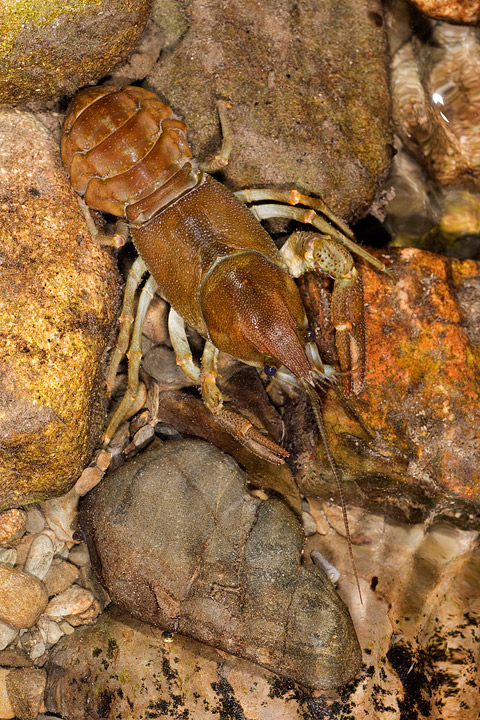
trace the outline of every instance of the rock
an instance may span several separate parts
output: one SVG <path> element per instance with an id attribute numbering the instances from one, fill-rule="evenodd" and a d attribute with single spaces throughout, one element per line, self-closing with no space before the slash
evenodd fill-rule
<path id="1" fill-rule="evenodd" d="M 480 188 L 480 144 L 476 130 L 480 104 L 478 87 L 480 63 L 480 40 L 476 28 L 459 27 L 442 23 L 432 24 L 429 43 L 422 41 L 415 35 L 397 51 L 392 60 L 392 88 L 393 112 L 396 128 L 406 148 L 417 157 L 431 177 L 441 184 L 449 185 L 464 184 Z"/>
<path id="2" fill-rule="evenodd" d="M 71 563 L 60 559 L 54 559 L 53 563 L 44 579 L 44 583 L 49 596 L 60 594 L 66 590 L 75 582 L 78 577 L 78 568 Z"/>
<path id="3" fill-rule="evenodd" d="M 42 532 L 45 526 L 45 518 L 42 512 L 39 507 L 35 506 L 31 506 L 27 508 L 26 517 L 26 529 L 28 533 L 36 534 Z"/>
<path id="4" fill-rule="evenodd" d="M 433 511 L 447 514 L 466 526 L 477 527 L 480 498 L 480 451 L 475 433 L 480 421 L 480 396 L 478 384 L 478 370 L 480 362 L 480 336 L 478 329 L 480 298 L 480 263 L 470 260 L 463 261 L 413 249 L 391 250 L 379 253 L 391 272 L 389 277 L 364 264 L 362 271 L 365 291 L 367 340 L 367 370 L 364 390 L 360 396 L 352 400 L 354 412 L 350 412 L 332 389 L 324 401 L 324 417 L 332 452 L 342 471 L 344 491 L 348 502 L 384 511 L 387 515 L 417 523 Z M 301 398 L 287 409 L 285 419 L 288 437 L 286 445 L 291 454 L 295 477 L 303 494 L 330 497 L 335 494 L 321 444 L 312 429 L 306 401 Z M 303 296 L 313 317 L 318 318 L 321 299 L 316 279 L 311 277 L 305 281 Z"/>
<path id="5" fill-rule="evenodd" d="M 72 548 L 69 553 L 69 561 L 80 567 L 89 564 L 90 560 L 89 556 L 88 549 L 85 543 L 80 543 Z"/>
<path id="6" fill-rule="evenodd" d="M 69 616 L 73 616 L 82 614 L 90 608 L 95 599 L 92 593 L 88 590 L 78 585 L 72 585 L 68 589 L 52 598 L 45 609 L 45 614 L 52 619 L 58 621 L 65 617 L 69 621 Z"/>
<path id="7" fill-rule="evenodd" d="M 17 669 L 12 669 L 8 674 L 6 680 L 6 685 L 9 699 L 16 716 L 17 720 L 36 720 L 39 711 L 43 702 L 43 698 L 46 681 L 46 671 L 41 669 L 29 668 Z"/>
<path id="8" fill-rule="evenodd" d="M 275 3 L 275 18 L 268 4 L 257 4 L 254 11 L 231 0 L 220 4 L 211 0 L 195 0 L 188 5 L 188 30 L 171 52 L 162 55 L 153 72 L 146 77 L 146 84 L 166 98 L 187 124 L 194 154 L 202 159 L 214 154 L 221 143 L 215 101 L 224 98 L 232 103 L 229 117 L 232 128 L 233 148 L 229 164 L 223 172 L 228 185 L 236 189 L 247 187 L 295 187 L 308 193 L 321 194 L 332 209 L 349 218 L 357 216 L 370 205 L 381 178 L 386 174 L 391 157 L 389 115 L 389 95 L 382 5 L 376 0 L 363 0 L 353 3 L 330 0 L 320 3 L 311 0 L 297 4 L 287 0 Z M 178 4 L 171 4 L 173 18 L 178 17 Z"/>
<path id="9" fill-rule="evenodd" d="M 77 526 L 77 511 L 79 496 L 73 487 L 68 493 L 45 501 L 41 505 L 47 523 L 52 530 L 59 541 L 69 543 L 73 543 L 73 535 Z"/>
<path id="10" fill-rule="evenodd" d="M 9 699 L 7 690 L 6 685 L 6 678 L 11 670 L 9 669 L 0 668 L 0 720 L 10 720 L 16 717 L 14 712 Z"/>
<path id="11" fill-rule="evenodd" d="M 18 633 L 18 629 L 13 627 L 10 625 L 0 621 L 0 651 L 4 650 L 9 644 L 13 642 Z"/>
<path id="12" fill-rule="evenodd" d="M 0 214 L 0 235 L 3 261 L 0 266 L 0 321 L 5 339 L 0 350 L 0 397 L 2 446 L 0 450 L 0 509 L 30 503 L 66 491 L 79 476 L 100 437 L 104 418 L 103 373 L 106 349 L 115 322 L 119 299 L 118 276 L 112 255 L 93 242 L 60 162 L 58 149 L 45 130 L 30 114 L 3 107 L 0 113 L 0 168 L 2 175 Z"/>
<path id="13" fill-rule="evenodd" d="M 17 649 L 8 649 L 0 652 L 0 666 L 15 667 L 31 667 L 32 664 L 29 658 L 21 650 Z"/>
<path id="14" fill-rule="evenodd" d="M 102 77 L 131 51 L 145 26 L 150 6 L 149 0 L 138 2 L 120 2 L 116 0 L 104 0 L 68 6 L 51 0 L 40 7 L 34 1 L 8 6 L 0 19 L 0 103 L 23 103 L 33 100 L 71 95 L 83 85 L 94 83 Z"/>
<path id="15" fill-rule="evenodd" d="M 47 639 L 46 632 L 38 625 L 35 626 L 26 631 L 21 634 L 20 639 L 21 647 L 32 661 L 36 665 L 40 666 L 43 665 L 46 659 Z"/>
<path id="16" fill-rule="evenodd" d="M 80 477 L 75 484 L 74 489 L 78 496 L 83 496 L 99 483 L 103 476 L 103 472 L 97 467 L 87 467 L 82 473 Z"/>
<path id="17" fill-rule="evenodd" d="M 480 25 L 480 4 L 479 0 L 469 0 L 467 3 L 462 0 L 408 0 L 419 11 L 432 18 L 439 20 L 467 25 Z"/>
<path id="18" fill-rule="evenodd" d="M 12 568 L 16 564 L 17 558 L 17 552 L 16 548 L 0 548 L 0 563 L 3 564 L 10 565 Z"/>
<path id="19" fill-rule="evenodd" d="M 135 616 L 170 631 L 177 631 L 255 662 L 309 687 L 335 687 L 345 682 L 357 672 L 359 660 L 358 646 L 348 612 L 324 574 L 316 568 L 305 568 L 301 565 L 302 531 L 299 522 L 283 502 L 275 498 L 263 502 L 246 494 L 244 476 L 234 461 L 211 446 L 198 441 L 173 441 L 154 445 L 109 476 L 82 501 L 81 521 L 96 571 L 115 602 Z"/>
<path id="20" fill-rule="evenodd" d="M 0 620 L 18 628 L 28 628 L 34 625 L 44 610 L 49 600 L 43 583 L 32 575 L 4 565 L 0 565 Z"/>
<path id="21" fill-rule="evenodd" d="M 258 720 L 299 720 L 317 720 L 316 701 L 312 693 L 279 678 L 264 669 L 181 635 L 174 635 L 172 644 L 165 642 L 163 630 L 142 623 L 113 606 L 102 614 L 95 626 L 78 629 L 70 636 L 62 639 L 52 651 L 47 665 L 48 679 L 45 701 L 48 711 L 61 715 L 65 720 L 97 720 L 101 718 L 184 717 L 206 720 L 222 718 L 254 718 Z"/>
<path id="22" fill-rule="evenodd" d="M 21 509 L 16 508 L 0 513 L 0 546 L 7 548 L 11 548 L 18 545 L 25 532 L 26 526 L 26 519 L 25 512 Z"/>
<path id="23" fill-rule="evenodd" d="M 41 580 L 43 580 L 51 565 L 54 554 L 54 546 L 50 537 L 44 534 L 40 534 L 35 537 L 32 543 L 29 550 L 23 570 L 35 576 Z"/>

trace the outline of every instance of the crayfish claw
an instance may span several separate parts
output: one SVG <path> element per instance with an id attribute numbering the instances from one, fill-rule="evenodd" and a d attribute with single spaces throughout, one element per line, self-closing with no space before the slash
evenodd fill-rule
<path id="1" fill-rule="evenodd" d="M 256 428 L 244 417 L 228 409 L 222 404 L 216 408 L 214 412 L 215 418 L 221 427 L 234 437 L 238 441 L 258 456 L 272 463 L 280 465 L 285 462 L 285 458 L 289 456 L 288 452 Z"/>

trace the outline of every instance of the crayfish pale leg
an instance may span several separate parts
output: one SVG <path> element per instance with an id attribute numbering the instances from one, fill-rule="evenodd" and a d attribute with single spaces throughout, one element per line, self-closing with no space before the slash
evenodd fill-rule
<path id="1" fill-rule="evenodd" d="M 112 235 L 108 235 L 100 232 L 94 221 L 88 206 L 82 198 L 78 199 L 80 208 L 92 237 L 99 245 L 113 247 L 118 249 L 128 242 L 129 234 L 128 225 L 123 218 L 118 218 L 116 222 L 115 233 Z"/>
<path id="2" fill-rule="evenodd" d="M 108 398 L 111 395 L 119 365 L 126 353 L 130 344 L 131 329 L 135 319 L 135 315 L 134 308 L 136 291 L 147 269 L 145 264 L 141 257 L 137 257 L 129 271 L 125 286 L 123 302 L 121 313 L 119 317 L 119 332 L 116 344 L 112 354 L 106 376 L 106 389 Z"/>
<path id="3" fill-rule="evenodd" d="M 224 168 L 228 164 L 233 145 L 233 139 L 230 126 L 227 115 L 231 105 L 228 101 L 217 100 L 217 109 L 221 128 L 222 140 L 222 144 L 219 152 L 214 155 L 209 161 L 205 161 L 200 164 L 200 168 L 204 171 L 210 173 L 214 173 Z"/>
<path id="4" fill-rule="evenodd" d="M 149 276 L 140 295 L 130 343 L 127 353 L 128 363 L 128 371 L 127 388 L 126 392 L 108 425 L 104 438 L 103 446 L 107 447 L 116 430 L 123 421 L 137 411 L 137 400 L 139 392 L 139 369 L 142 356 L 141 341 L 143 323 L 145 315 L 151 300 L 156 292 L 157 284 L 153 276 Z M 142 394 L 145 389 L 141 389 Z"/>
<path id="5" fill-rule="evenodd" d="M 255 201 L 253 199 L 278 201 L 288 203 L 291 197 L 295 199 L 294 205 L 301 201 L 296 198 L 302 198 L 301 202 L 308 207 L 296 207 L 291 204 L 280 204 L 276 203 L 268 204 L 251 205 L 250 210 L 259 221 L 276 217 L 291 219 L 304 224 L 310 224 L 322 233 L 330 236 L 347 247 L 351 251 L 362 257 L 379 270 L 389 272 L 383 263 L 354 241 L 352 232 L 348 229 L 348 234 L 344 232 L 345 224 L 329 211 L 328 217 L 335 218 L 335 223 L 342 226 L 342 231 L 336 228 L 316 211 L 315 206 L 320 199 L 302 195 L 296 191 L 284 191 L 272 189 L 253 189 L 234 193 L 239 199 L 247 203 Z"/>
<path id="6" fill-rule="evenodd" d="M 168 328 L 169 334 L 176 357 L 176 362 L 190 379 L 192 379 L 196 384 L 200 385 L 201 379 L 200 369 L 195 365 L 186 333 L 185 328 L 185 322 L 181 316 L 172 308 L 170 308 L 168 319 Z"/>

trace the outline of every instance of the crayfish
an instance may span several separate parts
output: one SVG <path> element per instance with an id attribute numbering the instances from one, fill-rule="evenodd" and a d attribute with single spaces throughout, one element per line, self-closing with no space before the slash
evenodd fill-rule
<path id="1" fill-rule="evenodd" d="M 127 391 L 105 433 L 105 444 L 129 413 L 139 390 L 140 343 L 142 323 L 151 298 L 157 292 L 171 305 L 168 326 L 178 365 L 199 385 L 203 400 L 219 424 L 256 454 L 274 463 L 283 463 L 288 453 L 241 416 L 227 408 L 216 380 L 219 351 L 265 371 L 266 375 L 299 385 L 309 396 L 335 477 L 339 480 L 326 438 L 315 386 L 336 373 L 321 361 L 294 278 L 308 271 L 319 270 L 335 278 L 331 308 L 341 373 L 348 375 L 350 391 L 358 393 L 363 386 L 365 359 L 365 341 L 362 282 L 347 247 L 383 270 L 383 265 L 354 242 L 351 230 L 318 199 L 306 197 L 295 191 L 247 190 L 235 195 L 210 176 L 191 155 L 186 136 L 186 125 L 153 93 L 140 87 L 100 86 L 81 90 L 72 101 L 65 120 L 61 154 L 75 188 L 90 208 L 118 216 L 116 239 L 123 243 L 130 233 L 139 255 L 128 276 L 118 341 L 106 381 L 110 390 L 121 358 L 128 351 L 129 362 Z M 312 225 L 317 231 L 294 231 L 279 251 L 259 221 L 276 215 Z M 187 322 L 206 340 L 200 368 L 194 363 L 184 328 Z M 210 170 L 226 164 L 231 142 L 224 130 L 224 146 Z M 147 270 L 150 274 L 141 292 L 135 321 L 133 315 L 134 294 Z M 241 200 L 254 204 L 249 209 Z"/>

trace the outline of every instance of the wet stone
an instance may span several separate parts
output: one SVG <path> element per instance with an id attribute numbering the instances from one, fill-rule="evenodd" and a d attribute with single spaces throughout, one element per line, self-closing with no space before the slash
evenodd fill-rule
<path id="1" fill-rule="evenodd" d="M 148 87 L 165 97 L 187 124 L 194 154 L 201 159 L 212 156 L 221 144 L 216 102 L 220 97 L 230 100 L 229 120 L 232 128 L 233 148 L 228 166 L 223 171 L 227 184 L 235 189 L 247 187 L 288 187 L 322 195 L 331 208 L 347 217 L 357 216 L 370 205 L 381 177 L 387 172 L 391 156 L 390 109 L 382 5 L 376 0 L 351 2 L 304 0 L 301 4 L 286 0 L 276 1 L 274 16 L 269 3 L 255 3 L 255 13 L 250 6 L 230 0 L 220 3 L 209 0 L 194 0 L 188 4 L 188 30 L 179 41 L 174 52 L 164 53 L 147 79 Z"/>
<path id="2" fill-rule="evenodd" d="M 66 616 L 70 616 L 83 613 L 88 610 L 94 601 L 94 596 L 90 591 L 78 585 L 74 584 L 63 592 L 53 597 L 48 604 L 45 610 L 46 615 L 55 620 L 59 620 Z"/>
<path id="3" fill-rule="evenodd" d="M 134 616 L 168 630 L 174 630 L 255 662 L 312 688 L 336 687 L 352 677 L 358 669 L 359 649 L 348 611 L 321 570 L 301 566 L 303 534 L 299 521 L 283 502 L 276 498 L 263 501 L 246 494 L 244 475 L 233 460 L 211 445 L 197 441 L 173 441 L 165 444 L 157 443 L 110 475 L 82 501 L 81 518 L 95 569 L 114 601 Z"/>
<path id="4" fill-rule="evenodd" d="M 32 575 L 4 565 L 0 565 L 0 620 L 19 628 L 28 628 L 35 624 L 47 605 L 48 597 L 43 583 Z"/>
<path id="5" fill-rule="evenodd" d="M 39 534 L 33 541 L 30 547 L 24 566 L 23 570 L 43 580 L 51 565 L 54 554 L 54 544 L 48 535 L 44 534 Z"/>
<path id="6" fill-rule="evenodd" d="M 18 544 L 25 533 L 26 525 L 26 519 L 25 512 L 21 509 L 15 508 L 10 510 L 0 513 L 0 546 L 7 547 L 12 547 Z"/>
<path id="7" fill-rule="evenodd" d="M 35 720 L 43 700 L 43 696 L 46 683 L 46 671 L 41 669 L 29 668 L 22 669 L 12 669 L 7 676 L 6 681 L 7 692 L 13 709 L 18 720 Z"/>

